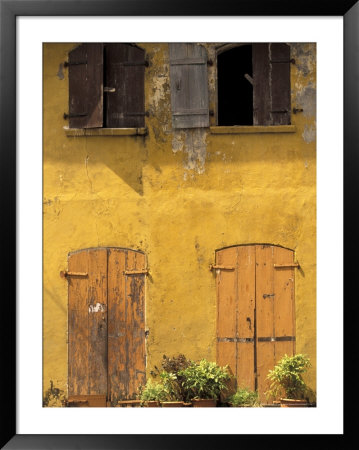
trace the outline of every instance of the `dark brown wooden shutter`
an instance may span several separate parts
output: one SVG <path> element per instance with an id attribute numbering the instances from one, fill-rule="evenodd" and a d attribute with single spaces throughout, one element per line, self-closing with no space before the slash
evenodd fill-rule
<path id="1" fill-rule="evenodd" d="M 199 44 L 179 43 L 169 44 L 170 60 L 171 108 L 172 106 L 172 122 L 173 128 L 184 128 L 209 127 L 209 122 L 207 60 L 207 54 L 205 48 Z"/>
<path id="2" fill-rule="evenodd" d="M 94 128 L 103 126 L 103 44 L 91 43 L 86 43 L 77 47 L 70 52 L 68 57 L 69 71 L 69 128 Z"/>
<path id="3" fill-rule="evenodd" d="M 290 112 L 291 107 L 290 90 L 290 48 L 287 44 L 279 43 L 254 43 L 252 47 L 253 81 L 253 125 L 285 125 L 290 124 L 291 117 Z"/>
<path id="4" fill-rule="evenodd" d="M 256 43 L 252 45 L 253 86 L 253 125 L 271 125 L 271 116 L 270 112 L 271 108 L 270 91 L 270 86 L 269 82 L 270 76 L 269 49 L 269 43 Z"/>
<path id="5" fill-rule="evenodd" d="M 106 86 L 105 93 L 106 127 L 118 128 L 145 127 L 145 107 L 144 88 L 145 66 L 145 51 L 134 45 L 128 44 L 105 44 L 105 82 Z"/>
<path id="6" fill-rule="evenodd" d="M 272 107 L 271 111 L 272 117 L 272 125 L 286 125 L 290 124 L 291 115 L 290 82 L 290 46 L 284 43 L 271 43 L 270 48 L 271 76 L 271 87 Z"/>

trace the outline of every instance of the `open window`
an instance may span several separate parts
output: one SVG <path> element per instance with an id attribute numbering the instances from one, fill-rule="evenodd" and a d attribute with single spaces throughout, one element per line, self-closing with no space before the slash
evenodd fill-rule
<path id="1" fill-rule="evenodd" d="M 290 46 L 284 43 L 255 43 L 221 48 L 217 52 L 218 107 L 218 126 L 246 125 L 289 125 L 291 120 L 290 81 Z"/>
<path id="2" fill-rule="evenodd" d="M 145 51 L 136 45 L 123 43 L 84 43 L 69 52 L 67 65 L 69 72 L 69 113 L 64 115 L 69 121 L 69 128 L 132 128 L 145 127 L 145 110 L 144 87 L 145 66 L 149 64 L 145 61 Z"/>

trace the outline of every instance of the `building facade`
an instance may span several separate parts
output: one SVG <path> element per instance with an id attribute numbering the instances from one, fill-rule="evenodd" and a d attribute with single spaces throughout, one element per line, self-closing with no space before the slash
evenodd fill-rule
<path id="1" fill-rule="evenodd" d="M 313 362 L 306 381 L 315 390 L 316 384 L 316 47 L 311 43 L 261 44 L 172 44 L 162 43 L 116 44 L 48 43 L 43 46 L 43 387 L 45 400 L 50 392 L 63 393 L 64 397 L 80 395 L 105 395 L 108 405 L 115 405 L 119 399 L 134 398 L 138 385 L 143 383 L 163 357 L 181 354 L 196 360 L 203 358 L 230 366 L 239 384 L 258 389 L 264 401 L 265 375 L 284 353 L 306 353 Z"/>

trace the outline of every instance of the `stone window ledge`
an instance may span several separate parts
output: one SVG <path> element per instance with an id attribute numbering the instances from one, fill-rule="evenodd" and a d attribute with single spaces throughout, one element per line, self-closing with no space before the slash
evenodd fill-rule
<path id="1" fill-rule="evenodd" d="M 82 128 L 72 128 L 64 127 L 64 130 L 67 137 L 77 137 L 100 136 L 138 136 L 138 135 L 142 136 L 147 135 L 147 128 Z"/>
<path id="2" fill-rule="evenodd" d="M 278 125 L 276 126 L 211 126 L 210 129 L 211 134 L 247 134 L 268 133 L 296 133 L 296 125 Z"/>

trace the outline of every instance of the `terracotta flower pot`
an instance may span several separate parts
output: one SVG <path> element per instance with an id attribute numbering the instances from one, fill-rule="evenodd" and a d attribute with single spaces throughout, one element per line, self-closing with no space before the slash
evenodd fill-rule
<path id="1" fill-rule="evenodd" d="M 218 400 L 212 399 L 192 399 L 193 408 L 194 407 L 216 407 L 217 401 Z"/>
<path id="2" fill-rule="evenodd" d="M 183 401 L 170 401 L 166 402 L 161 402 L 162 407 L 183 407 L 184 405 Z"/>
<path id="3" fill-rule="evenodd" d="M 303 407 L 308 406 L 308 402 L 305 400 L 287 399 L 280 399 L 280 406 L 283 407 Z"/>
<path id="4" fill-rule="evenodd" d="M 158 401 L 146 401 L 145 404 L 146 407 L 160 407 L 160 402 Z"/>

